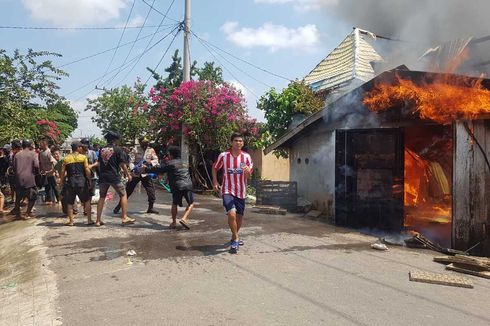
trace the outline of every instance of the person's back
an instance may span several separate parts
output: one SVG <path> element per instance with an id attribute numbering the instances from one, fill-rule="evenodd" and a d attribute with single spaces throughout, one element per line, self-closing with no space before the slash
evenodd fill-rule
<path id="1" fill-rule="evenodd" d="M 17 185 L 24 188 L 29 188 L 36 187 L 35 174 L 39 168 L 39 164 L 36 153 L 26 148 L 19 152 L 15 155 L 13 165 L 15 173 L 16 181 Z"/>
<path id="2" fill-rule="evenodd" d="M 121 181 L 120 172 L 120 165 L 125 162 L 125 156 L 123 150 L 119 147 L 110 144 L 100 150 L 99 161 L 99 179 L 101 183 L 105 183 L 116 184 Z"/>
<path id="3" fill-rule="evenodd" d="M 175 190 L 192 190 L 192 183 L 188 167 L 185 166 L 180 158 L 172 159 L 165 163 L 162 163 L 162 168 L 164 168 L 168 174 L 169 183 L 172 192 Z"/>
<path id="4" fill-rule="evenodd" d="M 77 152 L 75 152 L 68 155 L 64 158 L 63 164 L 65 165 L 67 178 L 66 183 L 72 187 L 84 187 L 87 181 L 85 173 L 85 168 L 87 164 L 87 160 L 86 156 Z"/>

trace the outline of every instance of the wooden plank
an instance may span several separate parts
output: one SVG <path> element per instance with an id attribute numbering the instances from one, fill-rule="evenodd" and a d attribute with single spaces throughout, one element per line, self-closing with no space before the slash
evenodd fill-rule
<path id="1" fill-rule="evenodd" d="M 461 250 L 465 250 L 469 248 L 470 225 L 471 218 L 470 205 L 470 171 L 472 167 L 473 155 L 470 136 L 466 130 L 462 121 L 456 121 L 454 124 L 454 152 L 453 175 L 453 223 L 452 238 L 453 248 Z"/>
<path id="2" fill-rule="evenodd" d="M 485 270 L 490 271 L 490 259 L 481 257 L 474 257 L 455 255 L 457 256 L 452 256 L 434 257 L 433 261 L 443 263 L 448 263 L 446 264 L 452 263 L 477 267 L 478 268 L 482 270 Z"/>
<path id="3" fill-rule="evenodd" d="M 480 277 L 490 279 L 490 271 L 483 271 L 479 269 L 472 266 L 466 265 L 456 264 L 450 263 L 452 264 L 447 265 L 445 269 L 458 272 Z"/>
<path id="4" fill-rule="evenodd" d="M 466 278 L 462 277 L 445 274 L 434 273 L 419 271 L 409 271 L 409 280 L 414 282 L 418 282 L 449 286 L 452 286 L 466 288 L 473 288 L 473 284 L 472 281 Z"/>

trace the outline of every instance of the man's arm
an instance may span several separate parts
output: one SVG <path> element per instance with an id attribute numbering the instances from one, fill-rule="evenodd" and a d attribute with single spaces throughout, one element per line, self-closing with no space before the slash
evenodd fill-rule
<path id="1" fill-rule="evenodd" d="M 60 188 L 62 189 L 64 186 L 64 184 L 66 176 L 66 166 L 65 162 L 63 162 L 61 170 L 60 179 Z"/>
<path id="2" fill-rule="evenodd" d="M 84 163 L 84 169 L 87 180 L 90 180 L 91 178 L 91 174 L 90 165 L 88 164 L 88 160 L 89 159 L 85 158 Z"/>
<path id="3" fill-rule="evenodd" d="M 131 173 L 130 173 L 126 163 L 122 162 L 120 165 L 121 169 L 122 169 L 124 174 L 128 180 L 129 183 L 132 179 Z"/>
<path id="4" fill-rule="evenodd" d="M 213 189 L 218 192 L 220 191 L 220 186 L 217 179 L 217 172 L 223 165 L 223 156 L 221 153 L 214 165 L 213 163 L 212 173 L 212 177 Z"/>

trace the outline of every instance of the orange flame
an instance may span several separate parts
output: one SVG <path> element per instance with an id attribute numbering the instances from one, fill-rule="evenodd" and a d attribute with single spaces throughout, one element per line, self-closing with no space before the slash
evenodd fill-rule
<path id="1" fill-rule="evenodd" d="M 417 85 L 410 80 L 401 79 L 398 75 L 394 84 L 381 83 L 375 86 L 373 90 L 367 93 L 362 102 L 371 110 L 377 112 L 383 111 L 396 106 L 404 102 L 411 102 L 414 106 L 416 112 L 418 112 L 421 119 L 429 119 L 442 124 L 448 124 L 455 120 L 463 119 L 468 120 L 474 119 L 483 114 L 490 113 L 490 90 L 483 87 L 482 80 L 474 80 L 468 77 L 460 76 L 449 76 L 445 75 L 445 77 L 423 85 Z"/>

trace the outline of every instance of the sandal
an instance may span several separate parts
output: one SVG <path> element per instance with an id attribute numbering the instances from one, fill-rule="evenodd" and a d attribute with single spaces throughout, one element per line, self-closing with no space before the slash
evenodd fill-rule
<path id="1" fill-rule="evenodd" d="M 127 219 L 123 220 L 121 224 L 124 226 L 124 225 L 128 225 L 133 224 L 135 223 L 135 219 L 130 218 L 128 217 Z"/>
<path id="2" fill-rule="evenodd" d="M 181 219 L 180 221 L 179 219 L 179 222 L 185 229 L 190 230 L 190 227 L 185 220 Z"/>
<path id="3" fill-rule="evenodd" d="M 67 226 L 71 226 L 69 227 L 74 226 L 74 223 L 72 222 L 67 222 L 63 225 Z"/>
<path id="4" fill-rule="evenodd" d="M 91 222 L 87 222 L 86 225 L 88 226 L 95 225 L 95 222 L 93 221 L 89 221 Z"/>
<path id="5" fill-rule="evenodd" d="M 106 224 L 102 221 L 99 222 L 95 222 L 95 226 L 98 227 L 100 227 Z"/>

